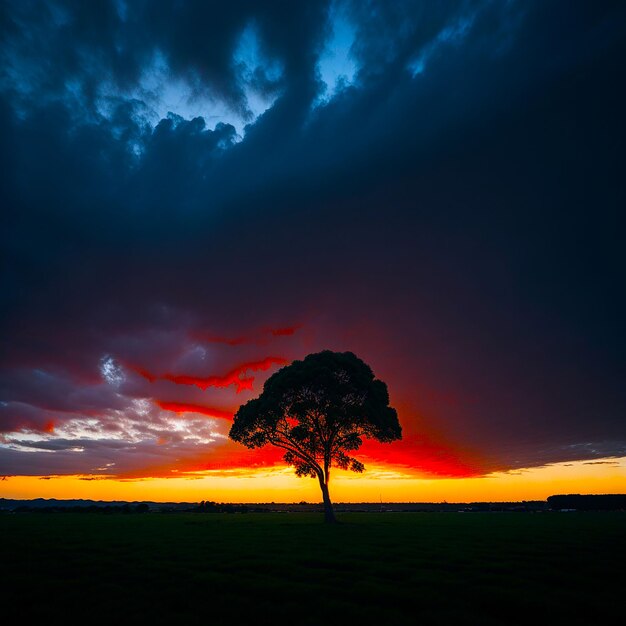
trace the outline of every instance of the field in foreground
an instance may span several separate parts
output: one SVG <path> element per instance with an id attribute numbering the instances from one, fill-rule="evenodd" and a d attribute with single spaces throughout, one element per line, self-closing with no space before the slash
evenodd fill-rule
<path id="1" fill-rule="evenodd" d="M 343 623 L 420 624 L 464 622 L 474 624 L 544 623 L 545 618 L 560 618 L 572 623 L 596 624 L 621 612 L 625 583 L 626 513 L 414 513 L 342 514 L 339 526 L 324 526 L 320 514 L 108 514 L 0 514 L 0 546 L 3 562 L 0 585 L 1 615 L 15 619 L 48 621 L 56 615 L 66 623 L 96 618 L 114 623 L 166 621 L 177 624 L 336 624 Z"/>

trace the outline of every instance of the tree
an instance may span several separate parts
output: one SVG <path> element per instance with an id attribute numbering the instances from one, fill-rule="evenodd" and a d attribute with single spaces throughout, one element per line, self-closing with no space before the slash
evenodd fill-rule
<path id="1" fill-rule="evenodd" d="M 336 522 L 329 492 L 330 471 L 333 466 L 361 473 L 365 468 L 361 462 L 348 454 L 359 449 L 365 436 L 385 443 L 401 439 L 401 429 L 395 409 L 389 406 L 389 398 L 386 384 L 375 378 L 371 368 L 351 352 L 338 353 L 326 350 L 306 357 L 280 369 L 266 381 L 261 395 L 240 407 L 236 414 L 229 434 L 230 438 L 250 448 L 258 448 L 270 444 L 285 450 L 284 460 L 294 466 L 297 475 L 317 478 L 322 492 L 326 522 Z"/>

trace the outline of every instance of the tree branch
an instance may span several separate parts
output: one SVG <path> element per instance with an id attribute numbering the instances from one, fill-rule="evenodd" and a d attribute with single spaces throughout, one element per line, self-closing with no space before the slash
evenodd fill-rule
<path id="1" fill-rule="evenodd" d="M 293 443 L 286 443 L 279 439 L 269 436 L 268 438 L 271 444 L 291 452 L 301 459 L 305 462 L 313 466 L 317 473 L 322 473 L 322 469 L 316 460 L 310 456 L 298 446 L 290 440 Z"/>

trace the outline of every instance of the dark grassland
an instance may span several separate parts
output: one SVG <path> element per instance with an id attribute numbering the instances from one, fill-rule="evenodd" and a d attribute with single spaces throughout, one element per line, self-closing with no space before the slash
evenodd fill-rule
<path id="1" fill-rule="evenodd" d="M 5 624 L 35 620 L 47 623 L 56 616 L 62 622 L 109 621 L 113 623 L 232 624 L 419 624 L 464 622 L 470 624 L 546 623 L 546 619 L 564 618 L 571 624 L 596 624 L 624 613 L 626 537 L 626 513 L 349 513 L 340 515 L 341 525 L 323 525 L 321 514 L 147 514 L 143 515 L 61 514 L 0 514 L 0 544 L 2 559 L 0 616 Z"/>

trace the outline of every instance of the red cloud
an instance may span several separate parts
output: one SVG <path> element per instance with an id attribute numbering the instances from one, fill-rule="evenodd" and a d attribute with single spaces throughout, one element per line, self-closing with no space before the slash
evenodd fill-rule
<path id="1" fill-rule="evenodd" d="M 273 336 L 291 336 L 300 328 L 300 324 L 295 326 L 282 328 L 277 329 L 269 330 Z"/>
<path id="2" fill-rule="evenodd" d="M 155 400 L 155 402 L 160 408 L 177 413 L 182 413 L 191 412 L 205 415 L 216 418 L 231 419 L 233 418 L 233 412 L 212 407 L 186 403 Z"/>
<path id="3" fill-rule="evenodd" d="M 53 416 L 53 410 L 42 407 L 37 407 L 18 402 L 10 402 L 0 403 L 0 433 L 8 433 L 18 431 L 32 431 L 44 433 L 53 433 L 56 427 L 61 422 L 72 417 L 72 413 L 61 411 L 61 416 L 55 411 Z"/>
<path id="4" fill-rule="evenodd" d="M 290 327 L 272 328 L 268 327 L 250 334 L 234 337 L 225 337 L 209 333 L 200 332 L 193 335 L 197 338 L 212 343 L 219 343 L 234 346 L 245 344 L 252 344 L 263 345 L 267 344 L 269 340 L 268 335 L 272 337 L 292 336 L 302 325 L 288 326 Z"/>
<path id="5" fill-rule="evenodd" d="M 220 336 L 207 333 L 197 333 L 193 335 L 199 339 L 212 343 L 220 343 L 232 346 L 235 346 L 253 342 L 250 338 L 245 336 L 230 338 Z"/>
<path id="6" fill-rule="evenodd" d="M 224 388 L 235 384 L 237 394 L 246 389 L 251 390 L 254 380 L 254 376 L 246 376 L 247 371 L 265 371 L 274 365 L 280 365 L 285 364 L 289 361 L 281 357 L 267 357 L 260 361 L 243 363 L 222 376 L 199 377 L 184 375 L 165 374 L 161 376 L 157 376 L 147 372 L 139 368 L 134 368 L 138 373 L 151 382 L 153 382 L 158 379 L 168 380 L 177 384 L 188 385 L 194 385 L 205 391 L 209 387 Z"/>
<path id="7" fill-rule="evenodd" d="M 132 369 L 145 378 L 150 382 L 154 382 L 158 377 L 150 373 L 146 370 L 141 368 L 136 367 L 132 367 Z"/>

